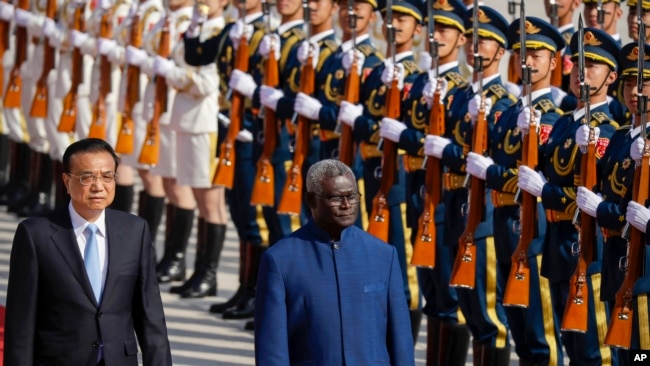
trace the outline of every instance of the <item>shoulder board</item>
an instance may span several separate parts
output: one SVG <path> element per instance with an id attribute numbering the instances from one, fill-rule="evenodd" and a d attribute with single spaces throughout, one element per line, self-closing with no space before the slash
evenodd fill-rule
<path id="1" fill-rule="evenodd" d="M 504 97 L 504 96 L 508 96 L 508 93 L 506 89 L 500 84 L 493 84 L 488 88 L 488 92 L 489 91 L 495 95 L 497 99 L 500 99 Z"/>
<path id="2" fill-rule="evenodd" d="M 333 51 L 335 51 L 338 47 L 337 43 L 335 40 L 329 39 L 327 39 L 323 41 L 324 46 L 329 49 Z"/>
<path id="3" fill-rule="evenodd" d="M 617 130 L 618 131 L 630 130 L 631 129 L 631 125 L 629 124 L 627 124 L 623 126 L 619 126 Z"/>
<path id="4" fill-rule="evenodd" d="M 468 82 L 467 81 L 460 73 L 453 71 L 452 72 L 448 72 L 444 74 L 444 76 L 448 81 L 448 90 L 450 90 L 455 87 L 462 87 L 466 86 Z"/>
<path id="5" fill-rule="evenodd" d="M 159 9 L 158 8 L 154 6 L 150 6 L 145 10 L 141 17 L 140 26 L 140 33 L 142 34 L 146 31 L 148 31 L 148 29 L 144 29 L 144 28 L 147 23 L 147 18 L 154 13 L 159 11 Z"/>
<path id="6" fill-rule="evenodd" d="M 181 15 L 177 20 L 175 24 L 176 29 L 179 29 L 185 22 L 189 22 L 191 19 L 190 17 L 186 15 Z"/>
<path id="7" fill-rule="evenodd" d="M 122 5 L 128 5 L 128 2 L 125 0 L 118 0 L 117 2 L 116 0 L 112 7 L 112 11 L 115 12 L 118 7 Z"/>
<path id="8" fill-rule="evenodd" d="M 258 20 L 260 21 L 257 21 L 252 24 L 255 29 L 265 29 L 266 27 L 266 25 L 264 21 L 262 20 Z"/>
<path id="9" fill-rule="evenodd" d="M 538 102 L 535 106 L 543 113 L 545 113 L 553 111 L 557 111 L 557 109 L 551 100 L 547 99 L 543 99 Z"/>
<path id="10" fill-rule="evenodd" d="M 406 75 L 415 74 L 420 72 L 420 70 L 416 62 L 412 60 L 405 60 L 405 61 L 401 63 L 403 64 L 406 72 Z"/>
<path id="11" fill-rule="evenodd" d="M 233 23 L 238 19 L 236 18 L 231 16 L 227 16 L 225 19 L 225 23 L 227 24 L 229 23 Z"/>
<path id="12" fill-rule="evenodd" d="M 306 37 L 306 33 L 304 31 L 302 27 L 295 27 L 290 30 L 289 29 L 289 34 L 285 33 L 286 34 L 286 38 L 295 37 L 299 38 L 301 39 Z"/>
<path id="13" fill-rule="evenodd" d="M 371 45 L 365 44 L 361 44 L 363 45 L 359 45 L 357 48 L 364 56 L 368 56 L 374 53 L 375 51 L 375 50 Z"/>
<path id="14" fill-rule="evenodd" d="M 618 123 L 611 119 L 608 115 L 603 112 L 596 112 L 591 115 L 591 121 L 594 121 L 598 123 L 596 124 L 604 124 L 606 123 L 611 125 L 615 128 L 619 127 Z"/>

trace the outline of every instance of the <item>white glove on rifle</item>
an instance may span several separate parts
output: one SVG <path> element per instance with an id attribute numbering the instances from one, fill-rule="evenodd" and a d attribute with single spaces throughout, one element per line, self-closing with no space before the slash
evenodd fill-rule
<path id="1" fill-rule="evenodd" d="M 309 56 L 311 47 L 312 61 L 312 65 L 315 70 L 317 66 L 319 59 L 319 48 L 316 42 L 309 42 L 305 40 L 302 42 L 297 51 L 297 57 L 301 65 L 305 65 Z"/>
<path id="2" fill-rule="evenodd" d="M 42 31 L 43 35 L 48 38 L 51 38 L 57 34 L 57 28 L 56 23 L 53 19 L 46 17 L 43 24 Z"/>
<path id="3" fill-rule="evenodd" d="M 268 58 L 271 49 L 271 45 L 273 45 L 274 52 L 276 60 L 280 60 L 280 50 L 281 44 L 279 35 L 275 34 L 268 34 L 263 37 L 261 41 L 258 49 L 258 53 L 264 58 Z"/>
<path id="4" fill-rule="evenodd" d="M 72 29 L 70 34 L 70 38 L 71 42 L 75 48 L 81 48 L 85 42 L 89 37 L 87 33 L 79 31 L 75 29 Z"/>
<path id="5" fill-rule="evenodd" d="M 490 157 L 486 157 L 479 154 L 473 152 L 469 152 L 467 158 L 466 171 L 473 176 L 485 180 L 488 167 L 494 164 L 494 161 Z"/>
<path id="6" fill-rule="evenodd" d="M 0 19 L 8 22 L 13 20 L 15 12 L 15 9 L 13 5 L 4 1 L 0 1 Z"/>
<path id="7" fill-rule="evenodd" d="M 546 180 L 540 171 L 538 174 L 538 172 L 524 165 L 519 167 L 518 176 L 518 187 L 522 190 L 527 192 L 537 197 L 541 197 L 544 184 L 546 184 Z"/>
<path id="8" fill-rule="evenodd" d="M 581 147 L 585 147 L 588 145 L 589 141 L 589 137 L 590 129 L 587 125 L 583 124 L 576 131 L 575 140 L 577 145 Z M 598 127 L 594 127 L 594 140 L 598 140 L 600 130 Z"/>
<path id="9" fill-rule="evenodd" d="M 428 82 L 424 86 L 422 93 L 427 103 L 427 105 L 430 109 L 432 107 L 434 96 L 438 83 L 438 79 L 434 78 L 430 78 Z M 440 81 L 441 86 L 440 99 L 440 103 L 443 103 L 444 98 L 445 98 L 448 86 L 448 81 L 443 77 Z"/>
<path id="10" fill-rule="evenodd" d="M 356 56 L 357 66 L 357 74 L 361 75 L 363 67 L 365 60 L 365 56 L 359 50 L 355 49 L 351 49 L 344 54 L 342 60 L 342 65 L 346 73 L 346 75 L 350 73 L 350 69 Z"/>
<path id="11" fill-rule="evenodd" d="M 172 70 L 174 69 L 175 65 L 174 61 L 168 59 L 160 56 L 156 56 L 154 60 L 154 73 L 162 77 L 167 77 Z"/>
<path id="12" fill-rule="evenodd" d="M 143 62 L 149 58 L 149 57 L 145 51 L 139 48 L 134 47 L 129 44 L 126 49 L 125 57 L 128 64 L 138 67 L 142 65 Z"/>
<path id="13" fill-rule="evenodd" d="M 244 24 L 244 22 L 240 19 L 234 23 L 229 32 L 229 37 L 232 43 L 234 48 L 237 49 L 240 43 L 243 36 L 246 36 L 246 39 L 249 40 L 254 30 L 252 25 L 248 24 Z"/>
<path id="14" fill-rule="evenodd" d="M 576 203 L 580 210 L 585 213 L 592 217 L 596 217 L 598 205 L 603 201 L 603 197 L 595 193 L 583 186 L 579 186 L 577 190 L 576 199 Z"/>
<path id="15" fill-rule="evenodd" d="M 15 8 L 14 15 L 14 20 L 17 26 L 20 26 L 26 28 L 28 25 L 33 16 L 34 15 L 30 12 L 26 10 L 19 8 Z"/>
<path id="16" fill-rule="evenodd" d="M 517 120 L 517 126 L 522 133 L 527 134 L 529 131 L 531 112 L 530 107 L 527 106 L 522 109 L 518 115 Z M 537 125 L 539 126 L 541 117 L 541 112 L 537 110 L 534 110 L 535 114 L 535 120 Z"/>
<path id="17" fill-rule="evenodd" d="M 236 140 L 245 143 L 249 143 L 253 141 L 253 136 L 251 132 L 245 129 L 243 129 L 237 134 L 236 139 Z"/>
<path id="18" fill-rule="evenodd" d="M 300 115 L 307 118 L 311 120 L 318 120 L 320 111 L 322 107 L 322 103 L 317 99 L 307 95 L 301 92 L 299 92 L 296 97 L 294 104 L 294 111 Z"/>
<path id="19" fill-rule="evenodd" d="M 419 57 L 418 63 L 418 67 L 422 70 L 428 70 L 431 68 L 432 60 L 430 53 L 426 51 L 421 51 Z"/>
<path id="20" fill-rule="evenodd" d="M 355 120 L 362 115 L 363 111 L 363 107 L 362 105 L 350 103 L 346 101 L 341 101 L 339 110 L 338 119 L 346 125 L 351 127 L 354 129 Z"/>
<path id="21" fill-rule="evenodd" d="M 468 107 L 468 111 L 470 114 L 472 125 L 476 123 L 481 102 L 481 95 L 477 94 L 469 101 Z M 492 100 L 489 98 L 485 98 L 485 117 L 489 116 L 492 105 Z"/>
<path id="22" fill-rule="evenodd" d="M 645 233 L 647 224 L 650 219 L 650 210 L 642 205 L 634 201 L 630 201 L 627 206 L 626 219 L 628 223 L 640 231 Z"/>
<path id="23" fill-rule="evenodd" d="M 441 158 L 445 147 L 451 143 L 451 140 L 440 136 L 434 135 L 427 135 L 425 139 L 423 149 L 424 147 L 424 154 L 426 155 L 435 157 L 439 159 Z"/>
<path id="24" fill-rule="evenodd" d="M 101 38 L 101 37 L 97 39 L 98 52 L 102 55 L 107 55 L 115 49 L 117 45 L 116 41 L 111 39 L 103 38 Z"/>
<path id="25" fill-rule="evenodd" d="M 400 91 L 403 89 L 405 72 L 404 65 L 400 63 L 396 65 L 393 64 L 392 60 L 386 59 L 384 62 L 384 70 L 382 71 L 381 80 L 387 87 L 391 87 L 393 80 L 397 80 L 397 86 Z"/>
<path id="26" fill-rule="evenodd" d="M 229 87 L 250 99 L 253 95 L 258 86 L 254 80 L 253 77 L 248 74 L 236 69 L 234 69 L 231 74 L 229 82 Z"/>
<path id="27" fill-rule="evenodd" d="M 281 90 L 271 87 L 262 84 L 260 91 L 260 100 L 261 104 L 270 109 L 276 112 L 279 99 L 285 95 Z"/>
<path id="28" fill-rule="evenodd" d="M 399 142 L 400 137 L 402 132 L 407 129 L 407 126 L 403 123 L 397 120 L 388 117 L 384 117 L 381 121 L 380 132 L 380 137 L 387 139 L 394 142 Z"/>
<path id="29" fill-rule="evenodd" d="M 633 142 L 630 147 L 630 157 L 634 160 L 638 162 L 642 159 L 645 144 L 645 140 L 639 136 L 633 141 Z"/>

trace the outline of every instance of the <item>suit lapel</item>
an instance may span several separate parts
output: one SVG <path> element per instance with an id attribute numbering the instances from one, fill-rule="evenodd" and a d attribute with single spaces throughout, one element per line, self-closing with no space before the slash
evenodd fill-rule
<path id="1" fill-rule="evenodd" d="M 96 300 L 91 285 L 89 281 L 83 261 L 67 209 L 53 213 L 51 217 L 51 239 L 61 254 L 64 260 L 70 268 L 73 274 L 83 289 L 86 294 L 93 303 L 97 305 Z"/>

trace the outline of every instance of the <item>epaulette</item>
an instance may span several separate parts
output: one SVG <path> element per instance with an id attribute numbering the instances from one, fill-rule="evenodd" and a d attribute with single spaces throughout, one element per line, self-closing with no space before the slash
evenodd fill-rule
<path id="1" fill-rule="evenodd" d="M 416 74 L 420 72 L 420 70 L 416 62 L 412 60 L 406 60 L 402 62 L 404 66 L 406 75 Z"/>
<path id="2" fill-rule="evenodd" d="M 444 74 L 444 76 L 448 82 L 448 90 L 451 90 L 456 87 L 461 88 L 462 88 L 466 87 L 468 83 L 466 79 L 459 73 L 454 71 L 451 71 Z"/>
<path id="3" fill-rule="evenodd" d="M 181 15 L 177 20 L 175 24 L 175 29 L 180 29 L 180 28 L 183 23 L 191 21 L 191 20 L 190 16 L 185 15 Z"/>
<path id="4" fill-rule="evenodd" d="M 128 2 L 125 0 L 118 0 L 117 2 L 116 0 L 112 7 L 113 14 L 116 10 L 119 6 L 124 5 L 128 5 Z"/>
<path id="5" fill-rule="evenodd" d="M 496 83 L 498 84 L 493 84 L 489 86 L 488 91 L 492 92 L 497 98 L 498 99 L 500 99 L 508 95 L 508 91 L 505 88 L 505 87 L 500 84 Z"/>
<path id="6" fill-rule="evenodd" d="M 375 50 L 371 45 L 365 44 L 361 44 L 363 45 L 358 45 L 357 48 L 364 56 L 369 56 L 375 52 Z"/>
<path id="7" fill-rule="evenodd" d="M 538 108 L 542 113 L 542 114 L 550 112 L 554 112 L 557 110 L 555 106 L 551 100 L 547 99 L 542 99 L 544 100 L 540 100 L 535 106 L 537 110 Z"/>
<path id="8" fill-rule="evenodd" d="M 625 124 L 627 125 L 619 126 L 617 130 L 618 131 L 630 130 L 631 129 L 631 125 L 629 124 Z"/>
<path id="9" fill-rule="evenodd" d="M 140 34 L 144 34 L 145 31 L 149 31 L 144 29 L 147 23 L 147 18 L 154 13 L 159 11 L 159 9 L 155 6 L 151 6 L 146 8 L 140 19 L 141 19 L 140 25 Z"/>
<path id="10" fill-rule="evenodd" d="M 327 39 L 323 41 L 323 43 L 327 49 L 334 51 L 338 48 L 337 42 L 335 40 L 329 39 Z"/>
<path id="11" fill-rule="evenodd" d="M 303 28 L 301 27 L 294 27 L 289 30 L 289 34 L 285 37 L 282 38 L 287 38 L 295 37 L 300 39 L 304 39 L 306 36 L 306 34 Z"/>
<path id="12" fill-rule="evenodd" d="M 229 23 L 233 23 L 238 19 L 236 18 L 231 16 L 227 16 L 225 19 L 225 23 L 227 24 Z"/>
<path id="13" fill-rule="evenodd" d="M 606 123 L 611 125 L 612 126 L 617 129 L 619 126 L 619 124 L 610 118 L 606 113 L 602 112 L 596 112 L 591 115 L 591 121 L 595 121 L 598 125 Z"/>

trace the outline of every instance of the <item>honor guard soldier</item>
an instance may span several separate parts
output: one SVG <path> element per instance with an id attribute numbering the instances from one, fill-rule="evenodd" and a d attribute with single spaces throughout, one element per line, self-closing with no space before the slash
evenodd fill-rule
<path id="1" fill-rule="evenodd" d="M 420 62 L 421 67 L 428 71 L 418 75 L 403 102 L 405 112 L 402 118 L 407 128 L 400 135 L 399 147 L 406 151 L 404 165 L 406 172 L 407 225 L 411 230 L 411 242 L 415 247 L 423 229 L 419 225 L 419 220 L 425 208 L 424 196 L 427 172 L 422 165 L 424 158 L 423 144 L 426 135 L 430 133 L 431 106 L 437 87 L 437 79 L 441 80 L 440 92 L 442 119 L 443 124 L 447 105 L 452 99 L 444 96 L 454 94 L 458 88 L 467 88 L 468 82 L 461 74 L 458 60 L 460 51 L 466 43 L 464 19 L 466 8 L 460 0 L 433 1 L 432 8 L 434 24 L 433 35 L 437 45 L 437 69 L 432 66 L 432 58 L 428 51 L 421 60 L 426 58 L 427 64 Z M 435 268 L 418 268 L 417 273 L 422 293 L 426 301 L 423 307 L 423 312 L 427 317 L 427 365 L 442 365 L 449 366 L 465 364 L 470 335 L 463 316 L 459 308 L 456 289 L 449 286 L 449 282 L 456 246 L 445 241 L 445 218 L 446 208 L 442 201 L 433 209 L 436 238 L 431 238 L 435 244 Z M 454 223 L 459 220 L 449 217 L 450 223 Z M 444 132 L 445 136 L 451 136 L 451 130 Z M 428 17 L 429 11 L 421 12 Z M 441 191 L 443 187 L 436 187 Z"/>
<path id="2" fill-rule="evenodd" d="M 0 203 L 5 204 L 7 199 L 6 191 L 10 188 L 14 189 L 16 180 L 11 178 L 16 176 L 16 169 L 14 163 L 15 157 L 21 155 L 17 153 L 18 148 L 23 141 L 22 134 L 22 130 L 20 124 L 12 126 L 5 116 L 4 109 L 4 101 L 0 100 L 0 178 Z M 1 64 L 0 71 L 2 78 L 2 83 L 0 83 L 0 97 L 4 98 L 4 92 L 6 90 L 15 57 L 13 50 L 15 46 L 13 26 L 13 20 L 15 9 L 11 3 L 3 2 L 0 5 L 0 27 L 6 36 L 3 39 L 0 50 L 1 54 L 0 60 Z M 13 164 L 14 169 L 10 169 Z"/>
<path id="3" fill-rule="evenodd" d="M 549 17 L 549 23 L 553 25 L 561 34 L 565 42 L 565 46 L 559 58 L 555 55 L 559 62 L 554 72 L 561 72 L 561 85 L 553 85 L 552 90 L 555 105 L 561 106 L 563 100 L 569 90 L 570 75 L 572 67 L 571 56 L 567 51 L 571 37 L 575 32 L 575 28 L 573 22 L 573 16 L 575 12 L 580 6 L 580 0 L 545 0 L 544 2 L 546 15 Z"/>
<path id="4" fill-rule="evenodd" d="M 475 70 L 473 83 L 448 96 L 446 120 L 446 136 L 427 135 L 424 146 L 425 154 L 441 159 L 447 170 L 444 177 L 445 195 L 445 242 L 453 248 L 458 244 L 462 234 L 470 234 L 476 244 L 476 257 L 469 262 L 476 269 L 476 277 L 467 279 L 474 282 L 474 286 L 455 284 L 460 306 L 474 339 L 473 344 L 474 364 L 481 364 L 488 361 L 502 366 L 509 362 L 510 351 L 506 316 L 501 303 L 489 300 L 497 298 L 496 287 L 486 285 L 497 281 L 495 248 L 492 230 L 492 206 L 490 196 L 486 194 L 485 208 L 475 206 L 473 215 L 479 215 L 477 228 L 466 228 L 462 220 L 458 220 L 459 215 L 472 214 L 472 206 L 468 210 L 468 191 L 465 187 L 465 173 L 466 155 L 473 142 L 473 130 L 478 118 L 479 111 L 483 109 L 488 131 L 497 128 L 500 115 L 516 101 L 507 91 L 499 75 L 499 64 L 508 46 L 508 23 L 499 13 L 490 7 L 480 6 L 467 11 L 464 18 L 466 33 L 472 41 L 465 44 L 465 51 L 469 63 Z M 465 252 L 467 244 L 457 249 Z M 452 283 L 456 269 L 452 270 Z M 475 230 L 472 234 L 466 230 Z M 474 64 L 482 61 L 481 65 Z"/>
<path id="5" fill-rule="evenodd" d="M 638 0 L 628 0 L 629 11 L 627 17 L 628 35 L 632 40 L 637 41 L 639 35 L 638 31 L 637 16 L 637 6 Z M 641 17 L 644 24 L 650 24 L 650 1 L 646 0 L 641 0 L 642 12 Z M 650 29 L 646 28 L 646 43 L 650 36 Z"/>
<path id="6" fill-rule="evenodd" d="M 602 30 L 586 27 L 572 36 L 570 49 L 574 64 L 571 76 L 571 88 L 574 95 L 580 95 L 580 85 L 584 91 L 577 110 L 566 114 L 556 121 L 547 141 L 540 150 L 538 168 L 541 173 L 525 166 L 519 168 L 518 188 L 541 198 L 546 213 L 547 225 L 542 253 L 541 274 L 550 281 L 550 293 L 555 317 L 562 320 L 568 300 L 573 304 L 580 304 L 580 300 L 570 299 L 569 292 L 576 288 L 569 283 L 580 259 L 577 255 L 581 251 L 578 232 L 573 222 L 576 209 L 576 183 L 580 182 L 581 146 L 586 146 L 591 140 L 595 147 L 595 159 L 601 159 L 611 137 L 619 126 L 612 118 L 607 101 L 607 87 L 616 81 L 617 56 L 620 50 L 617 42 Z M 583 293 L 589 297 L 588 322 L 584 333 L 577 332 L 571 325 L 563 326 L 562 341 L 571 362 L 576 364 L 597 363 L 616 363 L 616 358 L 609 348 L 603 345 L 603 334 L 607 321 L 607 304 L 599 300 L 600 286 L 600 260 L 596 258 L 586 272 Z M 592 242 L 587 241 L 584 245 L 592 245 L 597 258 L 602 251 L 600 238 L 594 237 Z M 585 61 L 583 66 L 578 63 L 582 52 Z M 588 125 L 584 120 L 587 111 L 590 117 Z M 593 132 L 588 131 L 590 127 L 594 128 Z M 584 32 L 583 41 L 579 39 Z M 582 50 L 578 43 L 584 44 Z M 585 232 L 580 235 L 592 234 Z"/>
<path id="7" fill-rule="evenodd" d="M 524 25 L 520 25 L 521 19 L 515 20 L 508 28 L 509 39 L 513 52 L 512 56 L 520 60 L 517 75 L 523 82 L 523 92 L 520 101 L 503 112 L 489 136 L 489 157 L 470 152 L 467 159 L 467 172 L 485 181 L 487 188 L 491 189 L 492 203 L 494 207 L 493 226 L 497 266 L 497 298 L 504 299 L 504 291 L 510 278 L 511 266 L 517 266 L 519 262 L 511 260 L 520 242 L 523 225 L 534 225 L 525 229 L 535 234 L 522 250 L 526 249 L 527 262 L 530 270 L 528 288 L 519 290 L 528 294 L 526 309 L 520 304 L 509 303 L 505 298 L 504 307 L 509 327 L 521 365 L 535 365 L 540 364 L 563 365 L 563 354 L 560 339 L 559 326 L 552 315 L 548 279 L 541 277 L 537 263 L 541 260 L 542 246 L 544 238 L 545 220 L 542 216 L 540 221 L 534 219 L 536 207 L 543 211 L 535 198 L 531 199 L 532 205 L 519 204 L 515 198 L 517 191 L 517 170 L 519 162 L 534 159 L 523 147 L 532 142 L 535 147 L 545 144 L 554 123 L 561 115 L 553 102 L 551 88 L 551 74 L 556 67 L 562 67 L 556 63 L 555 54 L 561 52 L 565 45 L 564 39 L 552 25 L 538 18 L 526 16 Z M 536 141 L 529 140 L 523 143 L 532 120 L 539 128 L 535 131 Z M 531 212 L 533 220 L 524 219 L 523 210 Z M 522 76 L 522 61 L 529 70 L 528 75 Z M 521 47 L 526 48 L 523 58 Z M 525 35 L 521 36 L 521 29 L 525 29 Z M 523 37 L 525 44 L 520 43 Z M 533 110 L 535 114 L 531 120 Z"/>

